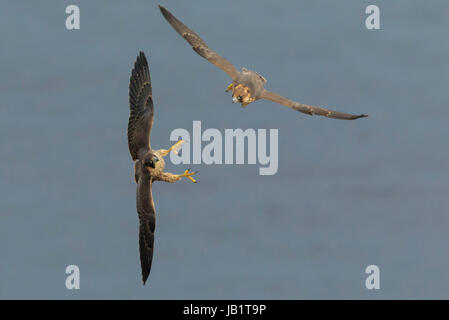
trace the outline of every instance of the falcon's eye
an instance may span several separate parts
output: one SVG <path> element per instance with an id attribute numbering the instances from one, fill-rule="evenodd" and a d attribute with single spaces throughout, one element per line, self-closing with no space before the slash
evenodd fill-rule
<path id="1" fill-rule="evenodd" d="M 238 96 L 238 101 L 241 102 L 242 102 L 243 97 L 242 96 Z"/>

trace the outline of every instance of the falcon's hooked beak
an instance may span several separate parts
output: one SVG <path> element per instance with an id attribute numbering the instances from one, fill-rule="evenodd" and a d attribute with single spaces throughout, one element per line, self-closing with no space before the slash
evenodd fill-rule
<path id="1" fill-rule="evenodd" d="M 232 103 L 238 103 L 239 101 L 234 95 L 232 98 Z"/>

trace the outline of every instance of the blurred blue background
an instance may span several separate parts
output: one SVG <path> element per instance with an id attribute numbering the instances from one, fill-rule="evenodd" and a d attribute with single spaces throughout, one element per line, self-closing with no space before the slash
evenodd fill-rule
<path id="1" fill-rule="evenodd" d="M 199 34 L 214 49 L 238 66 L 256 70 L 268 79 L 267 88 L 301 102 L 353 113 L 368 113 L 371 117 L 355 121 L 342 121 L 304 115 L 263 100 L 243 109 L 223 92 L 229 82 L 227 75 L 195 54 L 162 17 L 155 1 L 83 1 L 11 1 L 2 3 L 0 13 L 0 159 L 0 298 L 61 299 L 262 298 L 276 299 L 343 298 L 449 298 L 449 234 L 449 142 L 449 38 L 448 1 L 246 1 L 164 1 L 160 2 Z M 205 128 L 279 128 L 279 170 L 275 176 L 259 176 L 258 165 L 194 165 L 200 183 L 156 184 L 153 189 L 157 212 L 156 251 L 148 284 L 142 287 L 138 251 L 138 230 L 132 162 L 127 148 L 128 86 L 130 72 L 139 50 L 146 52 L 150 65 L 155 106 L 155 123 L 152 134 L 153 148 L 169 147 L 169 133 L 176 128 L 192 129 L 192 120 L 200 120 Z M 374 3 L 381 9 L 381 31 L 368 31 L 365 27 L 365 8 Z M 65 30 L 65 8 L 72 3 L 81 7 L 81 30 Z M 65 267 L 73 263 L 81 268 L 81 291 L 65 289 Z M 372 264 L 380 266 L 380 291 L 365 289 L 365 266 Z M 168 172 L 182 172 L 187 166 L 168 164 Z"/>

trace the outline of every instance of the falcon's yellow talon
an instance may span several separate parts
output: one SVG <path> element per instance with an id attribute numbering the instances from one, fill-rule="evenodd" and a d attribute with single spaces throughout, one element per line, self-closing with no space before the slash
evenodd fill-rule
<path id="1" fill-rule="evenodd" d="M 234 83 L 232 83 L 226 88 L 225 92 L 227 92 L 233 89 Z"/>
<path id="2" fill-rule="evenodd" d="M 178 154 L 178 151 L 175 149 L 177 149 L 186 141 L 182 140 L 180 140 L 173 145 L 167 150 L 162 150 L 161 153 L 163 157 L 167 155 L 172 151 L 176 154 Z"/>
<path id="3" fill-rule="evenodd" d="M 193 175 L 197 173 L 197 171 L 193 172 L 190 171 L 190 169 L 188 169 L 182 174 L 178 176 L 183 177 L 185 177 L 192 181 L 192 182 L 196 183 L 197 181 L 193 178 L 192 177 Z"/>

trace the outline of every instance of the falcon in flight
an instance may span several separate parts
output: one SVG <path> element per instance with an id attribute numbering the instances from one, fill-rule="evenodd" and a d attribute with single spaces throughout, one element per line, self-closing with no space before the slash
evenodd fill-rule
<path id="1" fill-rule="evenodd" d="M 136 205 L 140 224 L 139 231 L 139 245 L 142 275 L 143 284 L 145 284 L 150 272 L 152 262 L 154 243 L 155 221 L 155 208 L 152 196 L 152 183 L 155 181 L 163 181 L 172 183 L 179 180 L 183 177 L 189 178 L 192 182 L 197 182 L 192 176 L 197 172 L 191 172 L 189 168 L 182 174 L 173 174 L 163 171 L 165 167 L 164 157 L 168 155 L 171 151 L 176 151 L 184 141 L 180 140 L 168 149 L 152 149 L 150 145 L 150 136 L 154 115 L 154 109 L 152 97 L 152 88 L 148 64 L 144 53 L 140 51 L 131 74 L 129 86 L 129 101 L 130 113 L 128 125 L 128 144 L 130 153 L 134 162 L 135 174 L 135 181 L 137 185 L 136 198 Z"/>
<path id="2" fill-rule="evenodd" d="M 260 99 L 266 99 L 285 106 L 297 111 L 310 115 L 318 115 L 336 119 L 352 120 L 368 116 L 364 114 L 358 115 L 348 114 L 319 107 L 311 106 L 296 102 L 288 99 L 282 96 L 264 89 L 267 80 L 262 76 L 256 72 L 244 68 L 239 72 L 234 65 L 209 48 L 203 40 L 195 32 L 190 29 L 163 7 L 159 6 L 161 12 L 164 17 L 170 24 L 192 47 L 194 51 L 207 60 L 221 69 L 229 75 L 233 82 L 227 87 L 226 92 L 232 90 L 232 97 L 233 103 L 241 103 L 242 107 L 246 107 L 249 104 Z"/>

